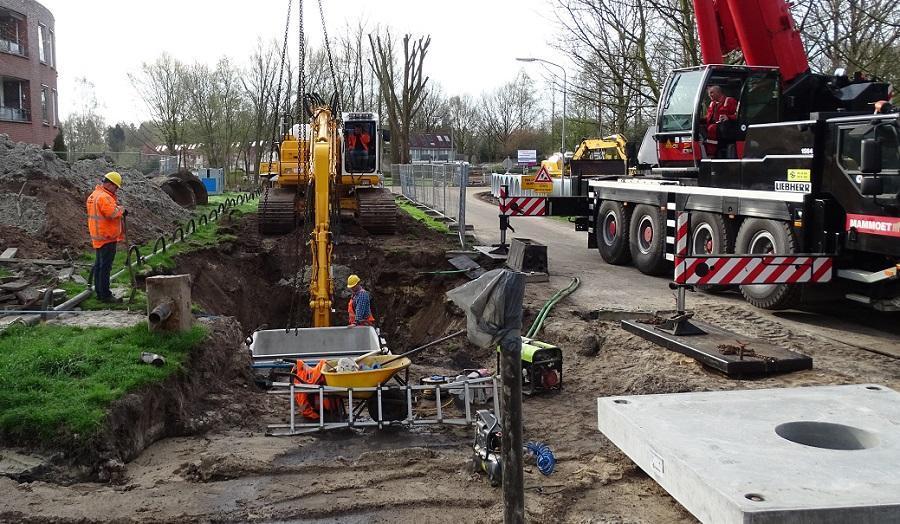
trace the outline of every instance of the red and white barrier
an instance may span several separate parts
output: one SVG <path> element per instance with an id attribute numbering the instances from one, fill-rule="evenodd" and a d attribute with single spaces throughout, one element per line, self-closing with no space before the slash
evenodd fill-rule
<path id="1" fill-rule="evenodd" d="M 675 282 L 679 284 L 698 285 L 735 285 L 822 283 L 831 281 L 833 272 L 832 258 L 811 256 L 736 255 L 734 256 L 691 256 L 681 259 L 675 269 Z"/>
<path id="2" fill-rule="evenodd" d="M 509 197 L 501 200 L 500 207 L 500 214 L 510 216 L 546 216 L 546 198 L 536 197 Z"/>

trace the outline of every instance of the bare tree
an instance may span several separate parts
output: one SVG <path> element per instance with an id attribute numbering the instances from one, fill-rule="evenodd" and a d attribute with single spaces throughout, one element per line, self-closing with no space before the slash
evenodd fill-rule
<path id="1" fill-rule="evenodd" d="M 510 142 L 514 133 L 534 126 L 539 120 L 540 114 L 539 105 L 533 89 L 531 79 L 522 71 L 516 78 L 489 94 L 483 95 L 480 104 L 482 123 L 482 130 L 485 136 L 505 153 L 509 151 Z"/>
<path id="2" fill-rule="evenodd" d="M 249 171 L 251 166 L 259 166 L 263 149 L 263 142 L 269 139 L 266 135 L 273 126 L 274 112 L 274 92 L 279 61 L 279 52 L 274 42 L 265 45 L 261 39 L 257 42 L 257 48 L 251 56 L 249 68 L 246 75 L 242 75 L 240 79 L 248 105 L 250 124 L 245 127 L 242 143 L 245 149 L 243 154 L 245 170 Z"/>
<path id="3" fill-rule="evenodd" d="M 448 100 L 444 95 L 442 90 L 437 84 L 431 84 L 426 90 L 423 103 L 420 110 L 413 121 L 412 129 L 421 132 L 428 132 L 445 131 L 449 129 L 450 125 L 450 120 Z"/>
<path id="4" fill-rule="evenodd" d="M 142 64 L 140 74 L 129 74 L 130 80 L 148 108 L 153 122 L 157 127 L 170 155 L 176 155 L 176 146 L 181 142 L 187 112 L 188 98 L 184 85 L 185 69 L 182 63 L 167 53 L 163 53 L 155 62 Z"/>
<path id="5" fill-rule="evenodd" d="M 221 58 L 213 70 L 203 64 L 195 64 L 187 74 L 190 114 L 203 144 L 202 148 L 212 166 L 230 168 L 233 145 L 236 134 L 237 119 L 244 93 L 238 89 L 239 70 L 235 68 L 227 58 Z"/>
<path id="6" fill-rule="evenodd" d="M 461 96 L 454 96 L 449 99 L 448 104 L 450 122 L 451 136 L 458 153 L 469 159 L 474 152 L 474 143 L 479 117 L 477 106 L 468 94 Z"/>
<path id="7" fill-rule="evenodd" d="M 409 139 L 413 120 L 420 109 L 426 96 L 425 89 L 429 79 L 423 72 L 423 65 L 431 40 L 430 36 L 421 37 L 413 41 L 410 33 L 402 37 L 402 54 L 397 52 L 396 42 L 387 28 L 382 34 L 370 34 L 369 39 L 372 55 L 369 63 L 378 81 L 387 112 L 387 116 L 393 139 L 391 154 L 392 163 L 409 163 Z"/>

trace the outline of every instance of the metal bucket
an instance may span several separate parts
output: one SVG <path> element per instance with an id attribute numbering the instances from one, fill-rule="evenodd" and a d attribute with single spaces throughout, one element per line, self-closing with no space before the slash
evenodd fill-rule
<path id="1" fill-rule="evenodd" d="M 282 359 L 291 360 L 301 359 L 308 360 L 328 359 L 359 356 L 381 348 L 383 344 L 375 328 L 367 326 L 363 327 L 337 327 L 263 330 L 253 333 L 249 347 L 254 363 L 263 363 Z"/>

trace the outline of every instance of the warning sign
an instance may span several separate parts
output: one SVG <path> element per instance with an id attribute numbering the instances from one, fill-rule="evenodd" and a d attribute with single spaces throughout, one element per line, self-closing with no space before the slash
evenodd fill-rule
<path id="1" fill-rule="evenodd" d="M 536 176 L 523 176 L 522 181 L 522 188 L 525 190 L 531 190 L 542 193 L 550 193 L 553 189 L 553 181 L 545 167 L 542 167 Z"/>

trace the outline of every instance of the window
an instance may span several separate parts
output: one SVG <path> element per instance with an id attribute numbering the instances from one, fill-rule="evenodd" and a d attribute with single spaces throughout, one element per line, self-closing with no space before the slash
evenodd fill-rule
<path id="1" fill-rule="evenodd" d="M 23 122 L 30 122 L 30 102 L 28 97 L 29 89 L 29 83 L 28 81 L 7 77 L 0 77 L 2 81 L 2 89 L 0 89 L 0 120 Z"/>
<path id="2" fill-rule="evenodd" d="M 47 37 L 47 29 L 45 25 L 39 24 L 38 29 L 38 44 L 39 58 L 42 63 L 47 63 L 46 49 Z"/>
<path id="3" fill-rule="evenodd" d="M 45 85 L 41 85 L 41 100 L 42 119 L 44 123 L 49 125 L 50 121 L 50 115 L 51 111 L 50 104 L 50 96 L 49 87 Z"/>
<path id="4" fill-rule="evenodd" d="M 775 122 L 779 120 L 780 92 L 778 78 L 774 76 L 765 76 L 753 75 L 746 80 L 740 99 L 740 120 L 745 123 L 752 124 Z"/>
<path id="5" fill-rule="evenodd" d="M 0 52 L 4 52 L 23 56 L 27 56 L 27 29 L 25 17 L 15 12 L 4 9 L 0 9 Z"/>
<path id="6" fill-rule="evenodd" d="M 684 131 L 690 132 L 692 128 L 693 117 L 695 108 L 695 101 L 705 73 L 704 69 L 678 73 L 671 80 L 663 96 L 665 102 L 661 114 L 661 119 L 659 131 L 663 132 Z"/>
<path id="7" fill-rule="evenodd" d="M 863 139 L 876 138 L 881 146 L 882 166 L 882 171 L 897 171 L 900 167 L 900 133 L 896 125 L 890 124 L 875 127 L 866 124 L 853 128 L 845 128 L 840 130 L 840 164 L 848 172 L 858 172 L 861 161 L 861 143 Z"/>
<path id="8" fill-rule="evenodd" d="M 52 91 L 52 106 L 53 126 L 58 127 L 60 122 L 59 117 L 59 109 L 58 92 L 55 88 Z"/>
<path id="9" fill-rule="evenodd" d="M 49 61 L 49 65 L 54 68 L 56 64 L 55 45 L 55 35 L 54 31 L 50 30 L 48 34 L 48 43 L 47 54 Z"/>
<path id="10" fill-rule="evenodd" d="M 344 131 L 345 165 L 345 172 L 352 173 L 372 173 L 376 171 L 376 145 L 374 141 L 376 136 L 375 121 L 348 121 L 345 125 Z"/>

